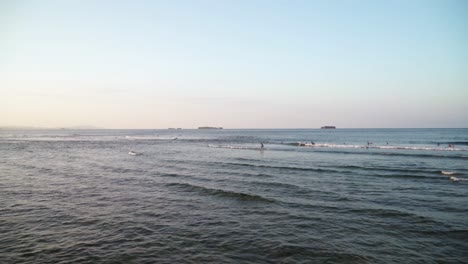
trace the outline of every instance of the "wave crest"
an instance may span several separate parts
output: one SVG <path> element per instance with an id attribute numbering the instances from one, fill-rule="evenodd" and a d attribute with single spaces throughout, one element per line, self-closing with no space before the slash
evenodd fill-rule
<path id="1" fill-rule="evenodd" d="M 182 189 L 187 191 L 196 192 L 203 194 L 234 199 L 242 201 L 250 201 L 265 202 L 270 203 L 275 201 L 272 199 L 266 198 L 259 195 L 240 192 L 207 187 L 203 186 L 195 185 L 188 183 L 179 183 L 173 182 L 175 183 L 168 183 L 167 186 Z"/>

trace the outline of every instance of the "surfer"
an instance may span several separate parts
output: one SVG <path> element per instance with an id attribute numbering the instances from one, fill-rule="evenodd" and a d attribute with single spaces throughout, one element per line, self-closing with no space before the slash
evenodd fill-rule
<path id="1" fill-rule="evenodd" d="M 265 148 L 264 147 L 264 144 L 262 142 L 261 144 L 261 149 Z"/>
<path id="2" fill-rule="evenodd" d="M 311 143 L 312 145 L 316 145 L 315 144 L 312 140 Z"/>

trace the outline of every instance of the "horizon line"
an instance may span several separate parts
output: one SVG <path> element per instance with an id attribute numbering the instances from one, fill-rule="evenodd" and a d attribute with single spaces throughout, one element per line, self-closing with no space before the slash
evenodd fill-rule
<path id="1" fill-rule="evenodd" d="M 337 127 L 333 129 L 323 129 L 320 127 L 314 127 L 280 128 L 226 128 L 222 127 L 222 129 L 199 129 L 198 127 L 192 128 L 177 128 L 179 127 L 169 128 L 114 128 L 92 127 L 88 128 L 84 127 L 83 128 L 75 127 L 45 127 L 23 126 L 0 126 L 0 129 L 13 130 L 328 130 L 355 129 L 468 129 L 468 127 Z"/>

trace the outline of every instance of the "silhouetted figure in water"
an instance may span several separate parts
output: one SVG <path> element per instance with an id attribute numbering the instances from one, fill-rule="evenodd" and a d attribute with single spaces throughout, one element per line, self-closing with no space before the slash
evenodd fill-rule
<path id="1" fill-rule="evenodd" d="M 312 140 L 311 143 L 312 145 L 316 145 L 315 144 Z"/>
<path id="2" fill-rule="evenodd" d="M 437 143 L 437 146 L 440 146 L 440 143 Z"/>
<path id="3" fill-rule="evenodd" d="M 261 144 L 261 149 L 265 148 L 264 147 L 264 144 L 262 142 Z"/>

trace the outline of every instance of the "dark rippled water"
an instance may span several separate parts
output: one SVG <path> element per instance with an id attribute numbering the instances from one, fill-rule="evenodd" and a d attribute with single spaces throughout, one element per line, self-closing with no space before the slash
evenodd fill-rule
<path id="1" fill-rule="evenodd" d="M 468 129 L 360 130 L 55 130 L 21 131 L 0 129 L 0 263 L 7 263 L 344 263 L 460 263 L 468 261 L 468 180 Z M 261 141 L 266 148 L 259 149 Z"/>

